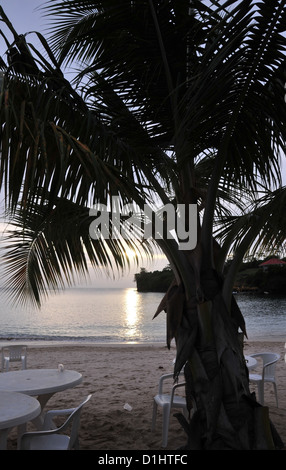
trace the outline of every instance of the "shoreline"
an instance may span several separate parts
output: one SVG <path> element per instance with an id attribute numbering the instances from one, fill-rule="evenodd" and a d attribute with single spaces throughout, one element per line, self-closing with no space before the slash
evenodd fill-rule
<path id="1" fill-rule="evenodd" d="M 141 341 L 143 342 L 135 341 L 125 342 L 99 341 L 79 340 L 65 340 L 67 339 L 60 340 L 38 339 L 33 339 L 26 340 L 22 338 L 16 339 L 4 339 L 0 340 L 0 348 L 6 346 L 14 344 L 21 344 L 26 345 L 30 347 L 59 346 L 72 346 L 107 347 L 153 347 L 157 346 L 162 347 L 166 346 L 166 341 Z M 251 343 L 284 343 L 286 349 L 286 334 L 279 336 L 258 337 L 252 338 L 244 338 L 244 344 Z M 177 349 L 174 340 L 173 340 L 171 344 L 171 349 Z"/>

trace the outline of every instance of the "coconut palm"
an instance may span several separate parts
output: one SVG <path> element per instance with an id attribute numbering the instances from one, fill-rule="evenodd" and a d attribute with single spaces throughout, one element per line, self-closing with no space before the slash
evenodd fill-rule
<path id="1" fill-rule="evenodd" d="M 284 203 L 286 190 L 281 187 L 280 157 L 285 141 L 284 60 L 286 7 L 283 1 L 256 1 L 140 0 L 81 0 L 65 1 L 49 0 L 44 11 L 53 23 L 49 43 L 38 34 L 46 53 L 42 55 L 24 37 L 17 34 L 2 10 L 2 17 L 14 35 L 14 44 L 7 42 L 9 67 L 2 65 L 4 76 L 1 98 L 1 157 L 0 180 L 5 191 L 7 208 L 21 230 L 11 234 L 6 251 L 7 272 L 15 284 L 14 294 L 23 300 L 29 292 L 38 303 L 49 286 L 56 288 L 63 279 L 70 281 L 73 270 L 86 271 L 89 259 L 96 266 L 112 266 L 113 259 L 121 269 L 126 261 L 126 242 L 140 253 L 144 249 L 151 254 L 154 242 L 164 252 L 174 272 L 174 280 L 155 314 L 165 310 L 167 319 L 167 345 L 175 338 L 177 350 L 174 378 L 184 368 L 187 384 L 186 388 L 189 407 L 195 402 L 196 412 L 188 424 L 179 418 L 187 432 L 189 449 L 238 449 L 273 448 L 282 445 L 267 417 L 267 408 L 260 406 L 250 392 L 241 337 L 247 333 L 243 318 L 232 296 L 232 287 L 238 267 L 247 251 L 261 245 L 267 249 L 270 243 L 284 244 L 285 224 L 273 210 L 273 201 Z M 88 209 L 94 204 L 111 204 L 115 195 L 119 204 L 135 203 L 140 211 L 171 205 L 188 214 L 190 203 L 197 206 L 197 216 L 184 219 L 186 233 L 196 226 L 196 244 L 188 249 L 181 249 L 183 240 L 170 236 L 168 225 L 159 239 L 152 230 L 150 239 L 142 238 L 142 225 L 136 224 L 137 231 L 125 237 L 94 237 L 89 229 L 94 216 Z M 62 68 L 76 65 L 79 69 L 72 84 L 63 77 Z M 112 218 L 102 227 L 109 233 L 121 229 Z M 234 253 L 232 266 L 224 277 L 224 264 L 230 253 Z"/>

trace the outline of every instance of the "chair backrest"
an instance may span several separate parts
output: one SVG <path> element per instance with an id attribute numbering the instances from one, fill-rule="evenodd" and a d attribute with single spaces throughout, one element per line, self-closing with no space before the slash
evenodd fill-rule
<path id="1" fill-rule="evenodd" d="M 57 433 L 63 431 L 70 426 L 71 426 L 69 445 L 68 448 L 72 450 L 78 438 L 78 434 L 80 422 L 80 417 L 83 406 L 89 401 L 92 396 L 92 394 L 90 394 L 78 407 L 74 409 L 62 426 L 58 427 L 56 431 Z"/>
<path id="2" fill-rule="evenodd" d="M 9 359 L 9 362 L 13 362 L 20 361 L 24 362 L 26 368 L 26 364 L 27 346 L 25 345 L 13 345 L 9 346 L 4 346 L 2 349 L 2 371 L 4 368 L 5 364 L 5 360 Z"/>
<path id="3" fill-rule="evenodd" d="M 23 356 L 27 355 L 26 354 L 27 347 L 24 345 L 16 345 L 14 346 L 4 347 L 4 352 L 6 349 L 9 355 L 9 358 L 11 362 L 14 361 L 21 361 Z"/>
<path id="4" fill-rule="evenodd" d="M 275 376 L 275 372 L 276 362 L 280 359 L 280 355 L 276 353 L 270 353 L 266 352 L 264 353 L 259 353 L 253 354 L 250 356 L 257 358 L 261 358 L 263 362 L 263 364 L 262 377 L 265 379 L 270 378 L 274 378 Z"/>
<path id="5" fill-rule="evenodd" d="M 263 353 L 262 357 L 263 361 L 263 369 L 264 379 L 271 378 L 275 377 L 275 371 L 276 363 L 279 359 L 281 355 L 274 353 Z"/>
<path id="6" fill-rule="evenodd" d="M 169 374 L 164 374 L 159 378 L 158 393 L 159 395 L 163 394 L 163 389 L 165 380 L 170 378 L 174 379 L 174 373 L 167 373 Z M 182 376 L 184 376 L 184 372 L 182 371 L 179 373 L 179 377 Z M 174 380 L 173 381 L 172 387 L 174 384 Z"/>

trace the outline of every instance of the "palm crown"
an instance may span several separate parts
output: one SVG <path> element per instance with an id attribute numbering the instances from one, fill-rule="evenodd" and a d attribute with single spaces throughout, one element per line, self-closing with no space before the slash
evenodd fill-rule
<path id="1" fill-rule="evenodd" d="M 197 203 L 200 210 L 202 230 L 200 236 L 206 252 L 211 249 L 213 224 L 216 215 L 236 204 L 241 212 L 246 206 L 236 195 L 243 190 L 245 200 L 260 190 L 262 183 L 269 186 L 280 182 L 280 150 L 284 145 L 284 55 L 285 41 L 282 35 L 285 14 L 283 2 L 262 2 L 254 8 L 254 2 L 213 2 L 208 6 L 199 1 L 139 2 L 51 1 L 46 4 L 47 15 L 56 18 L 49 47 L 44 38 L 38 34 L 47 53 L 45 58 L 13 30 L 14 42 L 9 48 L 9 68 L 5 67 L 5 82 L 2 97 L 2 154 L 1 181 L 7 192 L 7 202 L 12 212 L 20 205 L 22 219 L 39 227 L 26 246 L 36 246 L 37 237 L 43 234 L 54 213 L 62 204 L 69 205 L 69 220 L 65 220 L 65 240 L 56 247 L 55 236 L 48 251 L 61 251 L 64 261 L 55 263 L 69 277 L 69 266 L 83 268 L 87 263 L 83 248 L 86 243 L 88 255 L 96 265 L 109 264 L 114 257 L 122 268 L 125 258 L 122 240 L 111 243 L 107 250 L 100 242 L 92 242 L 82 235 L 88 225 L 86 208 L 99 201 L 107 203 L 112 195 L 119 195 L 124 203 L 132 200 L 142 208 L 144 203 Z M 61 66 L 79 63 L 80 70 L 72 86 L 62 75 Z M 73 209 L 77 217 L 80 208 L 85 223 L 68 243 L 71 222 L 74 228 Z M 168 256 L 173 251 L 173 244 L 167 240 L 159 243 Z M 68 254 L 72 243 L 77 243 L 78 260 Z M 50 273 L 45 280 L 56 284 L 60 279 Z M 45 243 L 52 236 L 49 228 Z M 3 11 L 2 18 L 9 24 Z"/>

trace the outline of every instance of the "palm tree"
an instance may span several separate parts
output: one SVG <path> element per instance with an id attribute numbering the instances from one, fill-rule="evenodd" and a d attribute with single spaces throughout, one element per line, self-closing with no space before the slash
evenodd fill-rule
<path id="1" fill-rule="evenodd" d="M 268 417 L 268 409 L 259 405 L 249 390 L 248 375 L 243 355 L 242 336 L 246 334 L 244 320 L 232 296 L 235 274 L 246 252 L 258 246 L 268 249 L 270 243 L 284 244 L 285 219 L 279 219 L 272 205 L 285 202 L 285 189 L 281 187 L 280 156 L 285 143 L 285 44 L 284 31 L 286 8 L 282 0 L 264 1 L 135 0 L 65 1 L 49 0 L 45 7 L 46 14 L 54 21 L 49 42 L 39 35 L 46 52 L 44 57 L 16 33 L 1 8 L 2 18 L 14 33 L 14 43 L 9 46 L 9 67 L 2 66 L 5 73 L 1 97 L 1 155 L 0 181 L 5 190 L 8 210 L 20 230 L 12 234 L 6 249 L 7 273 L 15 285 L 14 294 L 23 301 L 29 293 L 37 303 L 50 286 L 56 288 L 63 279 L 70 281 L 74 270 L 86 271 L 88 258 L 96 266 L 112 266 L 113 259 L 121 269 L 127 261 L 125 247 L 128 242 L 139 254 L 143 248 L 151 255 L 154 242 L 166 254 L 174 273 L 174 281 L 155 314 L 167 311 L 167 345 L 175 338 L 177 350 L 174 378 L 184 366 L 189 406 L 196 405 L 196 411 L 189 423 L 181 421 L 188 435 L 188 448 L 215 449 L 275 448 L 282 445 Z M 128 238 L 93 238 L 88 229 L 93 218 L 88 209 L 95 203 L 109 205 L 115 195 L 121 205 L 133 202 L 141 209 L 170 205 L 187 211 L 190 204 L 197 204 L 197 217 L 185 220 L 186 233 L 194 225 L 197 229 L 196 247 L 180 250 L 180 242 L 165 231 L 161 238 L 141 239 L 137 236 Z M 72 85 L 64 78 L 61 69 L 76 63 L 79 70 Z M 232 252 L 233 265 L 224 277 L 224 263 Z M 106 230 L 114 230 L 113 220 L 108 219 Z"/>

